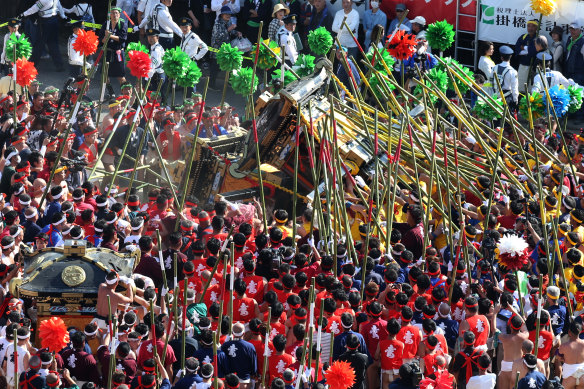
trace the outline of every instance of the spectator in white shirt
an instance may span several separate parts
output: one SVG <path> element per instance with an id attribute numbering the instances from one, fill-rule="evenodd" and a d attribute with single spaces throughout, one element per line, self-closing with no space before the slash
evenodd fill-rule
<path id="1" fill-rule="evenodd" d="M 492 373 L 488 373 L 487 371 L 491 364 L 491 358 L 485 353 L 478 358 L 477 363 L 479 370 L 479 374 L 471 377 L 466 385 L 466 389 L 495 389 L 496 380 L 497 376 Z"/>
<path id="2" fill-rule="evenodd" d="M 139 26 L 140 30 L 145 27 L 156 29 L 160 32 L 159 38 L 159 42 L 165 49 L 169 49 L 174 46 L 173 33 L 182 39 L 183 35 L 179 26 L 175 23 L 170 14 L 168 7 L 172 5 L 173 0 L 162 0 L 161 2 L 153 7 L 150 14 L 142 20 Z"/>
<path id="3" fill-rule="evenodd" d="M 342 5 L 343 9 L 339 10 L 335 15 L 332 26 L 332 30 L 336 33 L 340 43 L 343 47 L 347 48 L 348 55 L 356 59 L 359 52 L 357 45 L 351 34 L 356 37 L 360 21 L 359 13 L 352 8 L 352 0 L 343 0 Z M 346 26 L 342 23 L 346 16 Z M 350 30 L 347 29 L 347 25 Z"/>

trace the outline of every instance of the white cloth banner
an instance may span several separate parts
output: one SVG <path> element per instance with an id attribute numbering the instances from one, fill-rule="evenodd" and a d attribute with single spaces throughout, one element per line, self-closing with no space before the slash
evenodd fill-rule
<path id="1" fill-rule="evenodd" d="M 530 0 L 482 0 L 480 3 L 480 20 L 478 26 L 478 34 L 479 40 L 484 40 L 514 45 L 519 37 L 526 33 L 527 21 L 534 19 L 539 19 L 539 15 L 532 10 Z M 564 38 L 564 42 L 567 37 L 568 25 L 575 21 L 584 26 L 584 19 L 578 19 L 578 15 L 584 16 L 584 2 L 576 0 L 557 0 L 558 7 L 556 12 L 548 17 L 543 18 L 541 31 L 542 35 L 547 36 L 550 46 L 552 42 L 549 33 L 555 25 L 561 26 L 565 30 Z"/>

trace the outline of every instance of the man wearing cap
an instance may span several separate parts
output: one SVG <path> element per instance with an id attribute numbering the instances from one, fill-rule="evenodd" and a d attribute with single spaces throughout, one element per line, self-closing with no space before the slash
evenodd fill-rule
<path id="1" fill-rule="evenodd" d="M 125 21 L 120 18 L 121 13 L 121 9 L 117 7 L 112 7 L 110 13 L 108 23 L 104 23 L 98 34 L 99 40 L 104 46 L 107 41 L 107 48 L 106 59 L 109 64 L 108 71 L 108 79 L 107 83 L 108 93 L 112 96 L 115 94 L 109 77 L 113 77 L 117 78 L 120 85 L 126 82 L 125 75 L 125 61 L 124 48 L 126 44 L 127 36 L 127 25 Z"/>
<path id="2" fill-rule="evenodd" d="M 407 32 L 411 32 L 411 21 L 407 18 L 406 14 L 407 8 L 405 4 L 401 3 L 396 5 L 395 12 L 396 12 L 396 16 L 390 23 L 387 31 L 389 35 L 393 34 L 398 28 Z M 400 23 L 401 20 L 401 25 Z"/>
<path id="3" fill-rule="evenodd" d="M 515 109 L 518 102 L 519 94 L 519 85 L 518 72 L 511 66 L 510 61 L 514 51 L 509 46 L 501 46 L 499 50 L 501 55 L 502 62 L 493 68 L 493 79 L 492 83 L 497 91 L 498 89 L 496 82 L 494 79 L 495 75 L 499 80 L 500 85 L 506 99 L 511 108 Z"/>
<path id="4" fill-rule="evenodd" d="M 157 90 L 158 84 L 162 81 L 163 84 L 160 90 L 164 92 L 164 85 L 166 82 L 166 76 L 162 67 L 162 60 L 165 50 L 159 41 L 159 30 L 150 27 L 146 32 L 148 43 L 150 46 L 150 51 L 152 66 L 147 76 L 151 79 L 149 90 Z"/>
<path id="5" fill-rule="evenodd" d="M 530 73 L 530 67 L 535 65 L 536 56 L 537 52 L 535 45 L 535 41 L 539 23 L 536 19 L 527 21 L 527 33 L 519 37 L 516 43 L 514 50 L 515 55 L 517 55 L 519 59 L 518 79 L 519 87 L 519 91 L 525 92 L 525 84 L 529 82 Z"/>
<path id="6" fill-rule="evenodd" d="M 551 88 L 557 85 L 561 85 L 566 88 L 572 84 L 563 74 L 558 71 L 552 70 L 550 68 L 550 64 L 553 58 L 551 54 L 546 51 L 542 51 L 537 54 L 538 64 L 541 65 L 544 76 L 543 81 L 539 71 L 535 76 L 533 82 L 532 92 L 538 92 L 543 93 L 547 86 L 547 89 Z"/>
<path id="7" fill-rule="evenodd" d="M 257 374 L 257 359 L 255 347 L 250 343 L 242 339 L 245 332 L 245 328 L 243 324 L 238 322 L 233 324 L 232 331 L 232 340 L 225 342 L 221 347 L 227 358 L 228 373 L 235 373 L 240 379 L 240 384 L 242 389 L 249 389 L 251 386 L 251 378 Z"/>
<path id="8" fill-rule="evenodd" d="M 358 33 L 357 32 L 360 21 L 360 17 L 358 12 L 352 8 L 352 0 L 342 0 L 342 9 L 336 12 L 332 26 L 332 31 L 336 33 L 340 45 L 347 48 L 348 55 L 356 59 L 359 53 L 357 46 L 357 44 L 353 38 L 353 36 L 357 37 Z M 347 25 L 343 24 L 344 21 Z"/>
<path id="9" fill-rule="evenodd" d="M 184 17 L 179 20 L 179 25 L 183 34 L 181 42 L 180 47 L 184 52 L 188 54 L 191 60 L 199 61 L 204 57 L 208 50 L 207 45 L 203 42 L 199 36 L 192 31 L 192 19 Z"/>
<path id="10" fill-rule="evenodd" d="M 212 29 L 211 38 L 211 48 L 219 49 L 223 43 L 229 43 L 233 38 L 242 36 L 241 32 L 236 31 L 237 26 L 231 19 L 233 12 L 229 6 L 225 5 L 219 10 L 219 17 L 215 22 Z M 215 88 L 215 82 L 220 69 L 216 62 L 210 66 L 210 71 L 209 88 Z M 215 59 L 216 55 L 213 51 L 211 54 L 211 58 Z"/>
<path id="11" fill-rule="evenodd" d="M 294 32 L 296 27 L 297 21 L 297 15 L 288 15 L 283 21 L 285 25 L 281 26 L 277 33 L 277 42 L 280 47 L 285 47 L 285 59 L 290 62 L 288 63 L 293 65 L 296 61 L 298 57 L 298 52 L 296 42 L 294 38 Z"/>
<path id="12" fill-rule="evenodd" d="M 546 290 L 547 300 L 547 309 L 550 315 L 550 319 L 552 328 L 554 335 L 558 335 L 562 333 L 567 316 L 566 314 L 567 310 L 565 305 L 558 304 L 558 300 L 560 296 L 560 291 L 559 287 L 555 286 L 548 286 Z"/>
<path id="13" fill-rule="evenodd" d="M 223 11 L 223 7 L 228 7 L 231 11 L 230 18 L 232 24 L 237 24 L 237 20 L 236 15 L 241 11 L 240 1 L 236 0 L 211 0 L 211 11 L 216 12 L 216 17 L 215 22 L 220 18 Z"/>
<path id="14" fill-rule="evenodd" d="M 19 31 L 18 32 L 21 22 L 18 18 L 10 18 L 7 24 L 8 32 L 4 37 L 4 41 L 3 48 L 0 58 L 1 71 L 0 74 L 6 74 L 11 73 L 10 65 L 6 59 L 6 51 L 7 43 L 11 35 L 14 34 L 18 37 L 21 35 Z"/>
<path id="15" fill-rule="evenodd" d="M 155 29 L 159 31 L 160 43 L 164 49 L 171 49 L 173 46 L 173 33 L 182 38 L 183 34 L 179 26 L 174 22 L 170 13 L 168 7 L 172 5 L 173 0 L 161 0 L 160 3 L 155 5 L 148 17 L 142 20 L 138 28 L 148 27 L 150 29 Z"/>

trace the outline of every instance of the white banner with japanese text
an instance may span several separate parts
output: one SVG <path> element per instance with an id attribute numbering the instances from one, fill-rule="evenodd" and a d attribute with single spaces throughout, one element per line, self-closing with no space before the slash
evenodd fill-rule
<path id="1" fill-rule="evenodd" d="M 480 3 L 480 20 L 478 26 L 479 40 L 486 40 L 500 43 L 515 44 L 518 38 L 522 35 L 526 33 L 526 22 L 533 19 L 539 19 L 539 14 L 537 14 L 531 9 L 529 0 L 482 0 Z M 577 15 L 584 15 L 584 2 L 577 0 L 557 0 L 558 8 L 557 12 L 549 16 L 543 18 L 541 33 L 549 37 L 549 33 L 555 25 L 562 26 L 567 33 L 567 26 L 572 22 L 576 21 L 583 25 L 584 19 L 577 20 Z M 551 38 L 547 41 L 551 44 Z"/>

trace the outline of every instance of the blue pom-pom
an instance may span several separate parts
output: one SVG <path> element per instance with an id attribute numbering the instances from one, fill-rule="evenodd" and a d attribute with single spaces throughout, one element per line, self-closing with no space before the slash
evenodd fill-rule
<path id="1" fill-rule="evenodd" d="M 560 118 L 567 114 L 571 100 L 571 98 L 568 90 L 564 88 L 561 88 L 557 85 L 549 89 L 549 96 L 552 103 L 554 109 L 558 118 Z M 544 102 L 546 106 L 546 113 L 550 115 L 554 115 L 549 109 L 549 103 L 547 99 L 548 98 L 544 98 Z"/>

